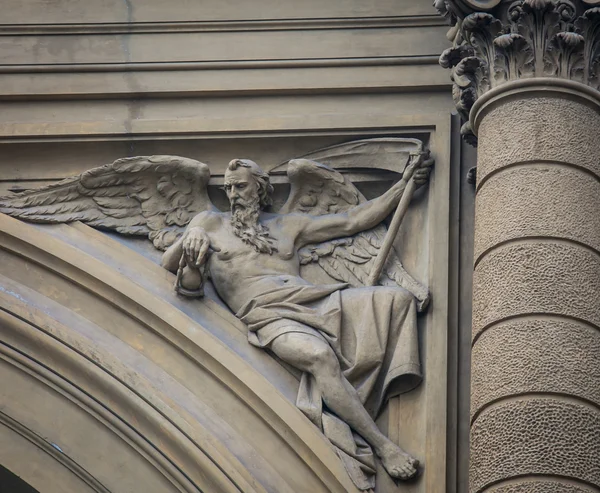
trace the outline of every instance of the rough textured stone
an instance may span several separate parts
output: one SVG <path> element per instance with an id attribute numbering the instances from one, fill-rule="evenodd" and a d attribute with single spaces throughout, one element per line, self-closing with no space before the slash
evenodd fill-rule
<path id="1" fill-rule="evenodd" d="M 597 493 L 596 489 L 589 488 L 585 486 L 563 482 L 557 479 L 553 480 L 548 480 L 540 479 L 538 480 L 525 480 L 519 481 L 509 484 L 502 485 L 490 488 L 488 493 Z"/>
<path id="2" fill-rule="evenodd" d="M 561 476 L 579 479 L 595 485 L 600 485 L 600 413 L 597 408 L 551 397 L 536 397 L 503 402 L 484 411 L 475 421 L 471 430 L 471 461 L 470 492 L 475 493 L 481 491 L 489 484 L 515 476 L 533 474 Z"/>
<path id="3" fill-rule="evenodd" d="M 532 164 L 513 168 L 507 168 L 492 176 L 482 186 L 477 195 L 475 250 L 475 261 L 488 249 L 499 243 L 523 237 L 544 236 L 564 238 L 580 242 L 600 251 L 600 223 L 597 212 L 600 208 L 600 182 L 588 173 L 576 168 L 559 165 Z"/>
<path id="4" fill-rule="evenodd" d="M 551 242 L 536 240 L 528 240 L 521 243 L 512 243 L 498 247 L 483 258 L 478 264 L 474 275 L 473 336 L 476 337 L 481 330 L 490 324 L 515 315 L 538 313 L 565 315 L 582 319 L 600 327 L 600 257 L 596 253 L 574 244 L 563 242 Z"/>
<path id="5" fill-rule="evenodd" d="M 479 130 L 478 169 L 478 182 L 484 180 L 490 173 L 506 166 L 524 162 L 547 160 L 573 164 L 584 168 L 600 176 L 600 148 L 598 144 L 598 128 L 600 128 L 600 112 L 575 100 L 541 97 L 523 99 L 505 100 L 503 104 L 495 107 L 483 118 Z M 518 120 L 518 131 L 506 131 L 514 128 Z"/>
<path id="6" fill-rule="evenodd" d="M 600 123 L 600 98 L 597 74 L 597 56 L 600 43 L 600 11 L 597 0 L 528 0 L 516 1 L 434 0 L 434 6 L 453 26 L 447 35 L 453 43 L 440 57 L 440 65 L 452 71 L 453 97 L 458 112 L 466 121 L 460 132 L 471 145 L 478 142 L 477 197 L 473 318 L 473 366 L 470 493 L 499 491 L 503 493 L 599 491 L 584 484 L 600 485 L 600 332 L 600 235 L 599 204 L 600 149 L 598 138 Z"/>
<path id="7" fill-rule="evenodd" d="M 600 332 L 594 328 L 575 321 L 558 319 L 527 319 L 513 320 L 495 326 L 484 332 L 473 347 L 472 384 L 471 405 L 473 414 L 477 413 L 483 406 L 497 399 L 513 395 L 533 392 L 562 393 L 591 401 L 600 406 Z"/>

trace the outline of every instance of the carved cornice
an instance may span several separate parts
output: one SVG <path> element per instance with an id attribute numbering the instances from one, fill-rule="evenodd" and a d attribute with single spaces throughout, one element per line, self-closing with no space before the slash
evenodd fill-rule
<path id="1" fill-rule="evenodd" d="M 227 32 L 245 32 L 295 30 L 315 30 L 385 28 L 401 28 L 431 26 L 438 26 L 443 24 L 443 20 L 434 15 L 417 15 L 413 16 L 361 17 L 344 18 L 276 19 L 227 20 L 140 22 L 110 22 L 80 23 L 40 24 L 0 24 L 0 36 L 29 35 L 39 36 L 48 35 L 69 35 L 78 34 L 87 35 L 110 34 L 114 35 L 125 34 L 145 34 Z"/>
<path id="2" fill-rule="evenodd" d="M 452 27 L 447 35 L 454 45 L 443 52 L 439 64 L 452 70 L 453 96 L 458 111 L 466 121 L 461 130 L 466 141 L 476 146 L 476 137 L 468 121 L 471 109 L 476 100 L 488 91 L 509 81 L 539 77 L 555 77 L 583 83 L 596 90 L 600 89 L 600 0 L 435 0 L 434 5 L 440 14 L 449 20 Z"/>

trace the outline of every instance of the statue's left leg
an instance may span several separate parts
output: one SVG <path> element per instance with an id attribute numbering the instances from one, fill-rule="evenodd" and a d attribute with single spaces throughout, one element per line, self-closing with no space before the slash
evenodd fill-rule
<path id="1" fill-rule="evenodd" d="M 281 359 L 291 365 L 314 376 L 317 385 L 328 408 L 345 421 L 366 440 L 372 445 L 387 471 L 393 477 L 401 479 L 408 479 L 414 476 L 417 471 L 418 461 L 403 450 L 382 434 L 375 423 L 362 404 L 356 391 L 343 375 L 336 355 L 326 341 L 312 335 L 304 333 L 293 332 L 283 334 L 275 338 L 270 345 L 270 349 Z"/>

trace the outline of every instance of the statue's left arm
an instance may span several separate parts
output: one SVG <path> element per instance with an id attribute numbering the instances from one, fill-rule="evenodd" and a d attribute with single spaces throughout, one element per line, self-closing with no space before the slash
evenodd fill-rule
<path id="1" fill-rule="evenodd" d="M 414 176 L 415 183 L 419 186 L 427 181 L 429 169 L 415 169 L 420 164 L 417 159 L 406 168 L 401 180 L 394 185 L 385 193 L 379 197 L 359 205 L 343 213 L 333 214 L 327 214 L 320 216 L 302 216 L 304 219 L 295 218 L 295 223 L 299 229 L 296 241 L 298 248 L 308 244 L 318 243 L 341 237 L 347 237 L 372 228 L 381 223 L 396 207 L 405 190 L 409 179 Z"/>

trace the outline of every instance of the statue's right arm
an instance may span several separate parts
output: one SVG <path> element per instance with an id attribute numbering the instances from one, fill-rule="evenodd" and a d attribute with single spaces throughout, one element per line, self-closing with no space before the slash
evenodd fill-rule
<path id="1" fill-rule="evenodd" d="M 206 254 L 210 245 L 210 241 L 205 230 L 206 223 L 210 220 L 211 213 L 207 211 L 200 213 L 193 218 L 188 225 L 183 235 L 172 245 L 165 251 L 161 260 L 162 267 L 176 274 L 179 267 L 180 260 L 184 252 L 198 264 Z"/>
<path id="2" fill-rule="evenodd" d="M 297 232 L 295 236 L 297 248 L 308 244 L 324 242 L 332 239 L 352 236 L 356 233 L 370 229 L 381 223 L 396 207 L 405 191 L 408 181 L 414 176 L 415 183 L 419 186 L 423 185 L 429 178 L 429 167 L 419 169 L 425 154 L 414 155 L 409 164 L 405 169 L 401 179 L 381 196 L 356 206 L 346 212 L 327 214 L 318 216 L 298 215 L 294 216 L 294 225 Z"/>

